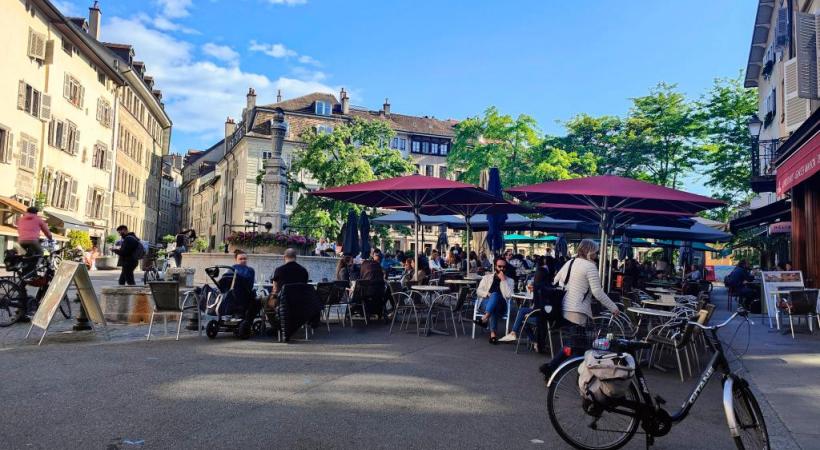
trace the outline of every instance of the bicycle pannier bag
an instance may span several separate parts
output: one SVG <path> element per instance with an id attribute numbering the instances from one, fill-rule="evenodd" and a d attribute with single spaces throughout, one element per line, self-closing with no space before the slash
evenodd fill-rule
<path id="1" fill-rule="evenodd" d="M 584 359 L 578 369 L 579 373 L 578 383 L 580 391 L 585 398 L 601 403 L 605 403 L 610 399 L 623 398 L 627 392 L 634 376 L 636 365 L 633 357 L 628 354 L 621 354 L 589 350 L 585 354 Z"/>

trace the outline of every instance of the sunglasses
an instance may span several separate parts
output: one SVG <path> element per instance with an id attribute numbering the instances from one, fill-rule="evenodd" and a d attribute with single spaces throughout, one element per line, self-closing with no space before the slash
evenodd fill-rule
<path id="1" fill-rule="evenodd" d="M 505 269 L 506 267 L 506 265 L 497 265 L 496 268 L 501 269 Z"/>

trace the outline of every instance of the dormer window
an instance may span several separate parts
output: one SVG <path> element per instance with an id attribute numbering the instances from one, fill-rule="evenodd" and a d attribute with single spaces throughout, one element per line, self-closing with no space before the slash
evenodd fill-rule
<path id="1" fill-rule="evenodd" d="M 315 101 L 315 115 L 330 116 L 332 111 L 330 103 L 325 101 Z"/>

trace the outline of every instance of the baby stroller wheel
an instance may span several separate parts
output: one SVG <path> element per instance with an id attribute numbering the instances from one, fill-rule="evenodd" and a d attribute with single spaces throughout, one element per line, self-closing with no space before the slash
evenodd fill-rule
<path id="1" fill-rule="evenodd" d="M 218 322 L 215 320 L 211 320 L 207 323 L 206 328 L 206 335 L 211 339 L 215 339 L 218 333 L 219 329 Z"/>
<path id="2" fill-rule="evenodd" d="M 235 329 L 234 332 L 235 336 L 243 340 L 251 338 L 252 329 L 252 325 L 246 320 L 242 320 Z"/>
<path id="3" fill-rule="evenodd" d="M 263 334 L 265 329 L 265 325 L 263 320 L 259 320 L 254 322 L 252 327 L 252 331 L 254 335 L 261 335 Z"/>

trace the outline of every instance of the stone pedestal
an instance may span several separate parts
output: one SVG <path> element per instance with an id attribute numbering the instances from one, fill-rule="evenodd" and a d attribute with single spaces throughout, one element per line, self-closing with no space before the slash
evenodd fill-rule
<path id="1" fill-rule="evenodd" d="M 120 287 L 105 287 L 101 289 L 100 302 L 101 309 L 107 320 L 132 324 L 149 323 L 152 309 L 150 297 L 152 296 L 150 288 L 146 286 L 122 286 Z"/>
<path id="2" fill-rule="evenodd" d="M 283 150 L 284 140 L 287 130 L 287 126 L 284 121 L 284 114 L 278 109 L 271 122 L 272 144 L 272 153 L 271 158 L 267 159 L 264 164 L 265 173 L 262 179 L 262 186 L 264 198 L 263 210 L 259 217 L 259 222 L 265 223 L 270 222 L 272 226 L 270 232 L 274 233 L 283 231 L 287 225 L 286 206 L 288 190 L 287 172 L 288 168 L 283 158 Z"/>
<path id="3" fill-rule="evenodd" d="M 179 279 L 181 287 L 194 287 L 194 282 L 196 269 L 188 267 L 173 267 L 166 270 L 165 275 L 165 281 L 172 281 L 175 279 Z"/>

